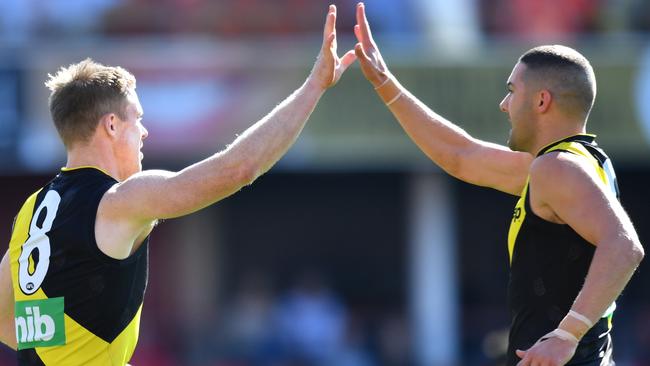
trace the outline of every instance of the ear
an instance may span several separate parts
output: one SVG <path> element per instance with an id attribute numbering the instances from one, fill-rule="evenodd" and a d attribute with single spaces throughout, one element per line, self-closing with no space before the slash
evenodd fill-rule
<path id="1" fill-rule="evenodd" d="M 538 96 L 536 103 L 537 103 L 536 106 L 535 106 L 539 113 L 543 113 L 547 112 L 550 107 L 552 100 L 552 95 L 549 90 L 545 89 L 543 89 L 539 91 Z"/>
<path id="2" fill-rule="evenodd" d="M 105 132 L 107 136 L 112 137 L 116 137 L 118 132 L 117 119 L 115 113 L 108 113 L 100 118 L 99 127 Z"/>

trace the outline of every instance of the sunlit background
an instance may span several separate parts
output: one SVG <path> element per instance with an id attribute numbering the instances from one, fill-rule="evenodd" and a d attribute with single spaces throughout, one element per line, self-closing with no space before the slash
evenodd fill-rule
<path id="1" fill-rule="evenodd" d="M 509 317 L 505 300 L 508 277 L 506 234 L 516 197 L 465 184 L 444 174 L 413 145 L 355 66 L 322 99 L 297 143 L 269 173 L 232 197 L 189 217 L 162 222 L 152 235 L 150 276 L 134 365 L 247 366 L 400 366 L 501 365 L 505 348 Z M 135 73 L 149 136 L 144 144 L 144 167 L 176 170 L 221 149 L 299 86 L 307 76 L 320 46 L 326 0 L 1 0 L 0 5 L 0 175 L 0 252 L 7 248 L 12 220 L 25 198 L 48 181 L 66 161 L 47 109 L 46 74 L 87 57 L 126 68 Z M 536 44 L 561 43 L 577 48 L 593 62 L 598 82 L 598 96 L 588 127 L 615 162 L 624 203 L 644 243 L 650 239 L 650 21 L 649 0 L 367 0 L 366 7 L 376 39 L 393 73 L 421 100 L 477 137 L 504 144 L 510 127 L 497 105 L 505 93 L 505 82 L 518 56 Z M 618 365 L 650 365 L 650 267 L 644 262 L 620 299 L 614 319 L 614 353 Z M 340 54 L 353 46 L 354 1 L 337 1 Z M 13 352 L 0 345 L 0 365 L 15 365 Z"/>

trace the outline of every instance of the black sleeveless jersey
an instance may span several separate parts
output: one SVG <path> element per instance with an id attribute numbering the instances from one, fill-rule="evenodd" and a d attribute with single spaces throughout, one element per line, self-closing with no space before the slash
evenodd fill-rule
<path id="1" fill-rule="evenodd" d="M 93 166 L 73 169 L 63 169 L 51 182 L 28 198 L 16 218 L 10 244 L 11 271 L 15 302 L 15 317 L 19 365 L 124 365 L 131 357 L 137 342 L 141 309 L 147 281 L 148 263 L 148 239 L 127 259 L 117 261 L 100 251 L 95 240 L 95 222 L 98 205 L 105 192 L 118 182 Z"/>
<path id="2" fill-rule="evenodd" d="M 508 301 L 511 314 L 511 324 L 508 351 L 508 365 L 515 365 L 520 360 L 515 353 L 516 349 L 527 350 L 541 337 L 556 328 L 570 309 L 584 283 L 594 253 L 595 247 L 580 236 L 569 225 L 552 223 L 541 218 L 533 213 L 530 204 L 529 185 L 527 181 L 514 212 L 509 232 L 508 245 L 511 266 L 508 290 Z M 562 151 L 575 154 L 589 161 L 602 183 L 618 198 L 619 194 L 614 171 L 610 161 L 603 151 L 597 146 L 593 135 L 577 135 L 569 137 L 545 147 L 537 156 L 554 151 Z M 582 339 L 574 357 L 569 364 L 591 365 L 592 360 L 598 366 L 610 347 L 608 333 L 611 327 L 611 316 L 616 304 L 612 304 L 606 313 Z"/>

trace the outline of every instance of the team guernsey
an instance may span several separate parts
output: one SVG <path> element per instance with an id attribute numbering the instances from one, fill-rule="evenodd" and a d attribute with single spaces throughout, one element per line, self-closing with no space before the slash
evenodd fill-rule
<path id="1" fill-rule="evenodd" d="M 99 169 L 91 167 L 64 169 L 47 185 L 29 197 L 16 217 L 9 247 L 15 307 L 16 336 L 18 344 L 18 365 L 125 365 L 131 357 L 137 342 L 142 304 L 147 281 L 148 263 L 148 238 L 128 259 L 118 260 L 107 256 L 97 248 L 94 230 L 98 205 L 105 192 L 117 182 Z"/>
<path id="2" fill-rule="evenodd" d="M 527 181 L 514 212 L 508 238 L 508 248 L 511 268 L 508 289 L 508 299 L 511 316 L 511 324 L 507 360 L 507 365 L 514 366 L 520 360 L 515 353 L 516 349 L 527 350 L 541 337 L 555 329 L 570 309 L 584 282 L 596 248 L 580 236 L 569 225 L 552 223 L 541 218 L 533 213 L 530 203 L 529 185 Z M 582 134 L 569 137 L 545 147 L 538 155 L 559 151 L 574 154 L 588 161 L 604 186 L 618 199 L 619 195 L 615 174 L 610 160 L 595 142 L 595 136 Z M 613 365 L 611 358 L 612 345 L 609 333 L 615 304 L 612 304 L 606 313 L 582 339 L 569 365 Z"/>

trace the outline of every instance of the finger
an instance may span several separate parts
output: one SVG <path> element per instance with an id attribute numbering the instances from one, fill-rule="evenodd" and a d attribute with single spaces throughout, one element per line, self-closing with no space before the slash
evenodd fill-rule
<path id="1" fill-rule="evenodd" d="M 323 44 L 323 50 L 328 50 L 332 48 L 334 44 L 335 40 L 336 37 L 334 33 L 332 33 L 325 37 Z"/>
<path id="2" fill-rule="evenodd" d="M 356 37 L 359 42 L 363 42 L 363 40 L 360 29 L 360 27 L 357 23 L 357 25 L 355 25 L 353 29 L 354 29 L 354 33 Z"/>
<path id="3" fill-rule="evenodd" d="M 355 50 L 350 50 L 343 55 L 343 57 L 342 55 L 340 69 L 341 67 L 341 72 L 344 72 L 357 58 L 356 53 L 355 55 Z"/>
<path id="4" fill-rule="evenodd" d="M 329 5 L 328 13 L 327 13 L 323 36 L 324 39 L 328 37 L 328 35 L 332 33 L 335 28 L 336 14 L 336 9 L 335 5 Z"/>
<path id="5" fill-rule="evenodd" d="M 359 61 L 362 72 L 366 78 L 370 83 L 374 85 L 378 83 L 378 71 L 376 67 L 372 62 L 372 61 L 367 55 L 362 47 L 361 43 L 357 43 L 354 50 L 356 57 Z"/>
<path id="6" fill-rule="evenodd" d="M 367 63 L 371 63 L 370 59 L 365 52 L 361 43 L 357 43 L 354 48 L 354 53 L 355 51 L 356 58 L 360 60 L 360 62 Z"/>
<path id="7" fill-rule="evenodd" d="M 333 18 L 332 27 L 331 31 L 335 33 L 336 33 L 336 25 L 337 13 L 337 9 L 335 5 L 330 5 L 329 9 L 329 13 L 333 14 Z"/>
<path id="8" fill-rule="evenodd" d="M 370 44 L 372 41 L 372 36 L 369 25 L 365 13 L 365 6 L 362 2 L 357 5 L 356 19 L 357 17 L 357 24 L 359 25 L 361 38 L 362 43 L 366 44 Z"/>

